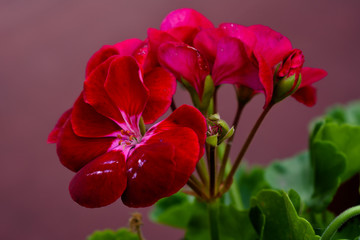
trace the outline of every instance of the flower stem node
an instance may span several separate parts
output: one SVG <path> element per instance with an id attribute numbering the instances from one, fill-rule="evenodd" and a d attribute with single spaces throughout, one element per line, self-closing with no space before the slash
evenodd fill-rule
<path id="1" fill-rule="evenodd" d="M 217 114 L 210 115 L 207 119 L 208 125 L 208 129 L 206 141 L 208 144 L 215 147 L 220 144 L 225 140 L 229 138 L 233 135 L 234 131 L 234 127 L 231 128 L 230 129 L 228 125 L 224 120 L 220 119 L 220 115 L 216 113 Z"/>
<path id="2" fill-rule="evenodd" d="M 205 79 L 202 94 L 203 95 L 199 96 L 198 92 L 188 81 L 183 78 L 181 78 L 182 83 L 189 92 L 192 99 L 193 103 L 197 109 L 198 108 L 203 114 L 206 114 L 210 104 L 212 98 L 214 94 L 215 88 L 214 82 L 211 76 L 209 74 Z"/>

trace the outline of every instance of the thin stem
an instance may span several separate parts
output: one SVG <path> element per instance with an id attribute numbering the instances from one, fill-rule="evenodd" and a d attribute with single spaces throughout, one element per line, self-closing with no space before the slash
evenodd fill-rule
<path id="1" fill-rule="evenodd" d="M 172 98 L 171 106 L 171 110 L 174 111 L 175 111 L 177 107 L 176 108 L 175 100 L 176 99 Z"/>
<path id="2" fill-rule="evenodd" d="M 205 188 L 206 190 L 208 186 L 209 185 L 209 181 L 208 176 L 206 173 L 206 168 L 205 170 L 206 166 L 204 160 L 204 158 L 201 158 L 197 164 L 196 166 L 196 170 L 199 176 L 201 181 Z"/>
<path id="3" fill-rule="evenodd" d="M 219 240 L 219 231 L 218 222 L 219 216 L 218 218 L 219 212 L 219 206 L 217 201 L 213 202 L 208 203 L 209 222 L 210 224 L 210 232 L 211 240 Z"/>
<path id="4" fill-rule="evenodd" d="M 208 199 L 208 197 L 198 185 L 190 178 L 187 183 L 188 186 L 197 194 L 199 198 L 206 200 Z"/>
<path id="5" fill-rule="evenodd" d="M 216 173 L 216 168 L 215 151 L 215 147 L 213 146 L 209 146 L 209 167 L 210 185 L 209 189 L 210 195 L 210 197 L 213 197 L 215 195 L 215 191 Z"/>
<path id="6" fill-rule="evenodd" d="M 325 230 L 322 235 L 320 239 L 321 240 L 330 240 L 332 237 L 341 226 L 347 221 L 351 218 L 357 215 L 360 215 L 360 206 L 356 206 L 351 208 L 350 208 L 345 211 L 335 218 L 329 225 Z"/>
<path id="7" fill-rule="evenodd" d="M 225 180 L 224 187 L 222 193 L 224 193 L 230 188 L 233 178 L 233 177 L 243 158 L 246 152 L 256 133 L 259 127 L 267 114 L 273 105 L 271 104 L 265 108 L 253 127 L 246 140 L 241 150 L 238 155 L 232 168 L 229 174 Z"/>
<path id="8" fill-rule="evenodd" d="M 232 144 L 233 138 L 234 140 L 235 132 L 227 141 L 225 149 L 225 151 L 221 164 L 218 177 L 218 185 L 220 185 L 223 180 L 223 178 L 228 160 Z M 236 133 L 238 123 L 243 109 L 246 104 L 247 103 L 245 103 L 238 101 L 237 109 L 233 122 L 232 126 L 234 127 Z"/>

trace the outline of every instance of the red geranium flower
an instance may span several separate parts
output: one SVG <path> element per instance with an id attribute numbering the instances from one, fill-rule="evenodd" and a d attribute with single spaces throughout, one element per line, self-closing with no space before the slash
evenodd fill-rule
<path id="1" fill-rule="evenodd" d="M 141 66 L 132 56 L 121 56 L 121 52 L 105 54 L 102 48 L 89 62 L 83 91 L 71 109 L 64 113 L 49 136 L 48 142 L 57 143 L 57 153 L 62 164 L 71 170 L 77 172 L 70 184 L 69 189 L 73 200 L 85 207 L 101 207 L 113 203 L 121 196 L 125 205 L 132 207 L 143 207 L 151 205 L 161 198 L 174 194 L 187 182 L 204 150 L 206 123 L 204 118 L 199 111 L 192 107 L 184 105 L 175 110 L 169 117 L 150 128 L 144 135 L 140 132 L 139 123 L 141 115 L 146 123 L 154 121 L 166 111 L 170 103 L 175 90 L 176 84 L 174 77 L 163 68 L 156 68 L 145 74 L 141 71 Z M 114 50 L 112 46 L 104 48 Z"/>

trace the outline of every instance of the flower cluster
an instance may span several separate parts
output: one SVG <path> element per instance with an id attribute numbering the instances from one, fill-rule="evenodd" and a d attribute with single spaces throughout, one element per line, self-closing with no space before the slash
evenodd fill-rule
<path id="1" fill-rule="evenodd" d="M 224 23 L 216 27 L 204 16 L 192 9 L 180 9 L 170 13 L 162 22 L 160 29 L 149 29 L 147 40 L 129 39 L 116 44 L 104 46 L 91 57 L 87 65 L 83 90 L 71 109 L 63 114 L 49 136 L 48 142 L 57 144 L 57 153 L 62 164 L 76 173 L 70 183 L 69 189 L 73 200 L 85 207 L 101 207 L 112 203 L 121 197 L 125 205 L 132 207 L 143 207 L 151 205 L 161 198 L 169 196 L 180 190 L 189 180 L 199 160 L 204 156 L 206 135 L 209 131 L 205 119 L 210 112 L 217 112 L 214 108 L 210 110 L 212 100 L 214 105 L 216 90 L 221 84 L 231 84 L 235 86 L 240 101 L 247 102 L 257 93 L 263 93 L 265 97 L 264 109 L 290 96 L 310 107 L 316 103 L 316 91 L 312 84 L 326 76 L 326 72 L 320 69 L 303 67 L 304 57 L 301 50 L 293 48 L 288 38 L 266 26 L 258 25 L 246 27 L 238 24 Z M 173 107 L 173 112 L 165 119 L 156 123 L 157 119 L 166 113 L 171 104 L 176 88 L 177 80 L 187 88 L 192 98 L 194 106 L 183 105 L 178 108 Z M 196 193 L 196 184 L 190 184 Z"/>

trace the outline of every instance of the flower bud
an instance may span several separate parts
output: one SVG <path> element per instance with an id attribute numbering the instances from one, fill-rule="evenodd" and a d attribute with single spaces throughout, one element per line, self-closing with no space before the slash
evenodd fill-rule
<path id="1" fill-rule="evenodd" d="M 301 71 L 304 61 L 304 57 L 301 50 L 297 49 L 293 49 L 290 53 L 283 61 L 278 67 L 275 72 L 274 79 L 274 89 L 272 101 L 275 103 L 278 102 L 291 95 L 297 90 L 300 85 L 301 81 Z"/>
<path id="2" fill-rule="evenodd" d="M 214 115 L 210 115 L 207 119 L 208 125 L 208 130 L 207 134 L 208 136 L 206 140 L 207 143 L 213 146 L 219 145 L 220 144 L 225 140 L 229 138 L 233 135 L 234 131 L 234 128 L 229 128 L 228 124 L 223 120 L 221 119 L 220 118 L 219 114 L 212 114 Z"/>

